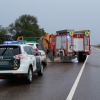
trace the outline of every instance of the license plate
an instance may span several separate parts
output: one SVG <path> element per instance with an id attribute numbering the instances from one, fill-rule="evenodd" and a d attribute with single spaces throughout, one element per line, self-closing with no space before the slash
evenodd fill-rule
<path id="1" fill-rule="evenodd" d="M 0 61 L 0 65 L 9 65 L 9 61 Z"/>

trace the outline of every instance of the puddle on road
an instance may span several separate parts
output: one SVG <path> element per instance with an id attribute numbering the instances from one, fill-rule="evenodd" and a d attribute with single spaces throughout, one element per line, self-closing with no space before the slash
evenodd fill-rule
<path id="1" fill-rule="evenodd" d="M 77 58 L 73 59 L 69 62 L 72 62 L 77 63 L 78 62 Z M 54 62 L 61 62 L 60 58 L 55 58 Z M 53 62 L 49 60 L 51 59 L 47 59 L 47 62 Z"/>

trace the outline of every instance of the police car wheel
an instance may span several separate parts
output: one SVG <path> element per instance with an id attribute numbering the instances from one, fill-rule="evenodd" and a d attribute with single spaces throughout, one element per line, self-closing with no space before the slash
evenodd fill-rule
<path id="1" fill-rule="evenodd" d="M 43 71 L 44 73 L 43 68 L 43 64 L 41 64 L 41 68 L 40 69 L 37 73 L 38 73 L 38 76 L 43 76 Z"/>
<path id="2" fill-rule="evenodd" d="M 43 66 L 47 66 L 47 60 L 43 62 Z"/>
<path id="3" fill-rule="evenodd" d="M 32 69 L 30 66 L 28 71 L 27 78 L 27 82 L 28 84 L 32 83 L 33 78 L 33 74 Z"/>

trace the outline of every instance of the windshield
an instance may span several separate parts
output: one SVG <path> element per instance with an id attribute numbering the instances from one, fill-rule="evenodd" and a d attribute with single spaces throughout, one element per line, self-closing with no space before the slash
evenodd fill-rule
<path id="1" fill-rule="evenodd" d="M 36 46 L 38 49 L 39 50 L 43 50 L 43 49 L 42 45 L 38 44 L 36 44 Z"/>
<path id="2" fill-rule="evenodd" d="M 20 47 L 18 46 L 0 46 L 0 56 L 12 56 L 22 53 L 20 51 Z"/>

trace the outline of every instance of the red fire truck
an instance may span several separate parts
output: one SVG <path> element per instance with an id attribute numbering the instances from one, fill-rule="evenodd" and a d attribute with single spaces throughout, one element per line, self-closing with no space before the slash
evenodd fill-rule
<path id="1" fill-rule="evenodd" d="M 56 35 L 53 35 L 53 34 L 49 36 L 48 48 L 46 49 L 48 49 L 47 56 L 51 59 L 49 60 L 54 61 L 54 58 L 58 56 L 60 57 L 62 62 L 71 61 L 69 60 L 76 58 L 76 56 L 79 62 L 84 62 L 88 54 L 89 56 L 91 52 L 90 45 L 90 30 L 83 30 L 79 31 L 69 30 L 59 30 L 61 31 L 56 31 Z"/>

